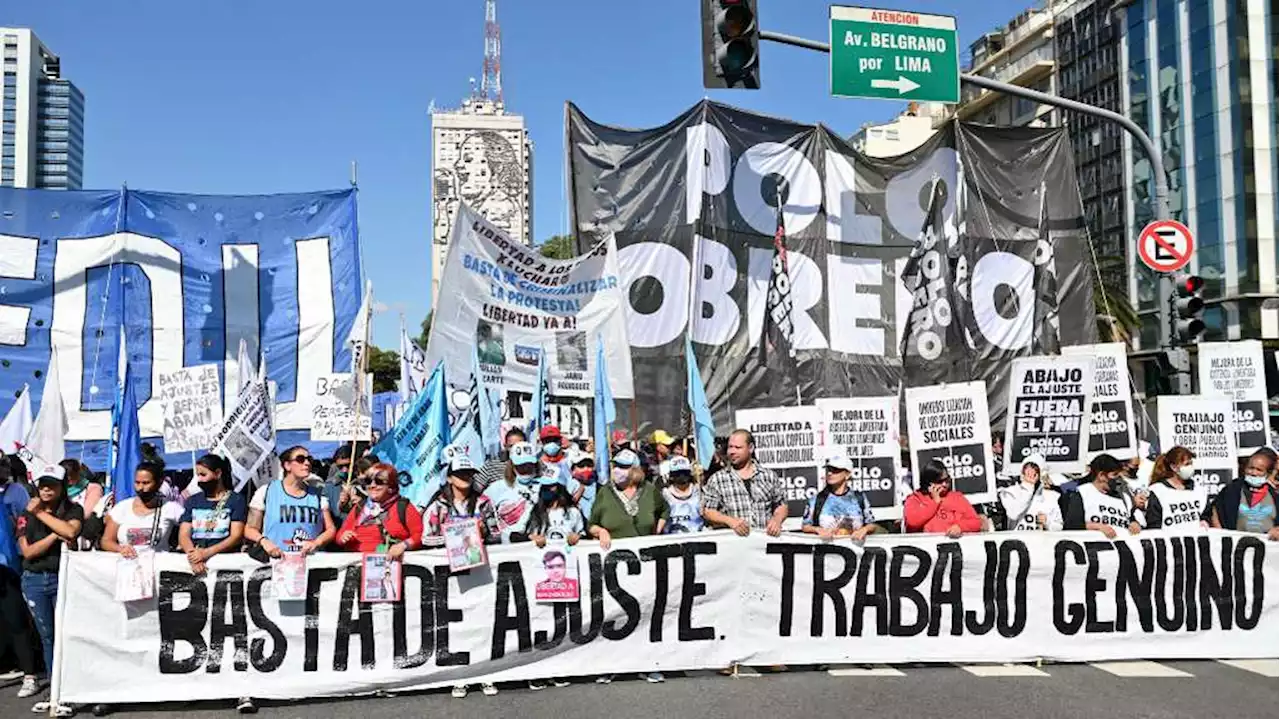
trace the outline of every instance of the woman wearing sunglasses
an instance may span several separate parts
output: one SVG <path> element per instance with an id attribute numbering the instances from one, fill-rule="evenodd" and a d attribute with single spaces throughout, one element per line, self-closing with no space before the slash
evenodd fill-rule
<path id="1" fill-rule="evenodd" d="M 245 539 L 251 544 L 259 545 L 266 555 L 275 558 L 281 557 L 285 551 L 298 551 L 308 554 L 314 552 L 332 541 L 335 531 L 328 500 L 323 490 L 310 484 L 312 458 L 305 447 L 295 445 L 281 454 L 284 476 L 280 481 L 274 481 L 256 490 L 250 502 L 247 523 L 244 532 Z"/>
<path id="2" fill-rule="evenodd" d="M 363 478 L 368 497 L 366 501 L 348 514 L 338 536 L 338 544 L 343 550 L 367 553 L 384 551 L 391 559 L 400 559 L 406 551 L 421 547 L 423 528 L 422 514 L 409 500 L 400 496 L 398 471 L 392 465 L 385 463 L 374 464 Z"/>

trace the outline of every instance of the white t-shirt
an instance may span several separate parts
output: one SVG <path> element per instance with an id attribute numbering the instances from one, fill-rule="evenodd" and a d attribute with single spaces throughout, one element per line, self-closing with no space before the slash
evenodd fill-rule
<path id="1" fill-rule="evenodd" d="M 266 511 L 266 500 L 267 490 L 269 485 L 264 485 L 257 488 L 252 497 L 249 505 L 249 509 L 262 511 Z M 330 504 L 325 492 L 319 491 L 318 496 L 321 511 L 328 512 L 330 509 Z"/>
<path id="2" fill-rule="evenodd" d="M 123 545 L 168 547 L 170 533 L 177 527 L 184 512 L 183 505 L 173 502 L 166 502 L 159 508 L 160 518 L 155 544 L 151 540 L 155 522 L 154 511 L 141 516 L 134 513 L 136 498 L 130 498 L 116 504 L 109 512 L 109 516 L 118 524 L 117 541 Z"/>

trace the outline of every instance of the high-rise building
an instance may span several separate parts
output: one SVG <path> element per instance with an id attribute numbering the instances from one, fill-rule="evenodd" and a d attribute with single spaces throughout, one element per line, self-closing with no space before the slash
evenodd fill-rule
<path id="1" fill-rule="evenodd" d="M 459 203 L 464 202 L 514 239 L 529 245 L 532 228 L 532 145 L 522 116 L 506 113 L 500 102 L 481 97 L 472 97 L 458 110 L 432 113 L 433 187 L 432 301 L 434 305 L 447 252 L 450 233 Z"/>
<path id="2" fill-rule="evenodd" d="M 1277 275 L 1280 258 L 1277 248 L 1277 59 L 1277 0 L 1133 0 L 1118 3 L 1119 62 L 1127 80 L 1121 84 L 1121 102 L 1131 119 L 1146 130 L 1162 154 L 1172 215 L 1190 228 L 1197 242 L 1190 269 L 1205 279 L 1205 340 L 1276 339 L 1280 331 Z M 1138 145 L 1123 137 L 1124 186 L 1131 189 L 1125 236 L 1132 239 L 1153 216 L 1152 166 Z M 1130 256 L 1130 298 L 1142 317 L 1139 348 L 1152 349 L 1159 343 L 1158 277 Z"/>
<path id="3" fill-rule="evenodd" d="M 60 60 L 29 29 L 0 27 L 0 45 L 3 49 L 2 134 L 0 138 L 0 186 L 40 188 L 78 189 L 82 186 L 83 162 L 84 100 L 79 88 L 62 76 Z"/>
<path id="4" fill-rule="evenodd" d="M 485 0 L 485 12 L 483 72 L 480 85 L 459 109 L 442 112 L 432 110 L 433 180 L 432 307 L 438 295 L 440 279 L 447 255 L 449 238 L 459 203 L 464 202 L 514 239 L 526 245 L 530 244 L 532 228 L 532 145 L 522 116 L 506 113 L 501 82 L 501 33 L 496 17 L 496 0 Z"/>
<path id="5" fill-rule="evenodd" d="M 1122 151 L 1122 135 L 1126 134 L 1121 125 L 1086 114 L 1068 111 L 1060 114 L 1070 136 L 1087 229 L 1098 260 L 1100 279 L 1114 297 L 1128 297 L 1128 266 L 1126 258 L 1134 243 L 1126 241 L 1125 224 L 1127 206 Z M 1118 65 L 1120 32 L 1114 10 L 1117 0 L 1081 0 L 1059 8 L 1055 16 L 1054 33 L 1056 51 L 1058 95 L 1124 115 L 1120 94 L 1121 74 Z"/>
<path id="6" fill-rule="evenodd" d="M 986 34 L 970 45 L 969 58 L 965 72 L 1051 94 L 1058 94 L 1055 74 L 1054 17 L 1056 7 L 1068 5 L 1071 0 L 1056 3 L 1048 2 L 1042 7 L 1025 10 L 1003 27 Z M 961 101 L 955 110 L 956 116 L 963 121 L 1002 126 L 1050 126 L 1056 124 L 1057 110 L 1052 106 L 992 91 L 969 84 L 962 84 Z"/>

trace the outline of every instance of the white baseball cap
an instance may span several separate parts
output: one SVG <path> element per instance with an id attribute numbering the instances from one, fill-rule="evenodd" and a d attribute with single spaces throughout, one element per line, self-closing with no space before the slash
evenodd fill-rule
<path id="1" fill-rule="evenodd" d="M 614 454 L 612 460 L 612 464 L 619 467 L 631 467 L 639 464 L 639 458 L 631 449 L 624 449 Z"/>
<path id="2" fill-rule="evenodd" d="M 824 468 L 832 468 L 845 471 L 852 471 L 853 467 L 852 461 L 845 453 L 838 453 L 828 456 L 824 461 Z"/>
<path id="3" fill-rule="evenodd" d="M 679 472 L 692 473 L 693 469 L 692 464 L 688 458 L 678 455 L 674 455 L 668 461 L 667 469 L 669 474 L 673 474 Z"/>
<path id="4" fill-rule="evenodd" d="M 536 463 L 538 454 L 537 450 L 531 442 L 518 442 L 511 446 L 509 450 L 509 458 L 514 465 L 524 465 Z"/>
<path id="5" fill-rule="evenodd" d="M 1028 455 L 1022 460 L 1021 464 L 1022 468 L 1029 464 L 1033 464 L 1039 469 L 1043 471 L 1045 468 L 1046 460 L 1040 453 L 1033 453 Z"/>
<path id="6" fill-rule="evenodd" d="M 448 470 L 450 474 L 454 474 L 467 471 L 474 472 L 479 470 L 469 456 L 464 453 L 459 452 L 452 457 L 449 462 Z"/>

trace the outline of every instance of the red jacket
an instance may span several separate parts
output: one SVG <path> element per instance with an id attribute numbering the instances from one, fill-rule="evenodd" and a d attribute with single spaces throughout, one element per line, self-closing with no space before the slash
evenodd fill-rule
<path id="1" fill-rule="evenodd" d="M 976 512 L 963 493 L 954 490 L 947 493 L 940 502 L 935 502 L 927 492 L 915 491 L 904 502 L 904 520 L 908 532 L 945 533 L 952 525 L 957 525 L 966 533 L 980 532 L 982 526 L 981 521 Z"/>
<path id="2" fill-rule="evenodd" d="M 389 537 L 392 543 L 408 540 L 408 549 L 416 549 L 422 547 L 423 523 L 421 514 L 417 508 L 406 501 L 404 525 L 400 521 L 396 503 L 402 498 L 398 496 L 382 504 L 380 515 L 374 516 L 370 515 L 365 507 L 353 508 L 348 514 L 342 526 L 338 531 L 338 537 L 342 538 L 347 531 L 353 531 L 355 535 L 349 542 L 339 542 L 339 546 L 346 551 L 375 552 L 383 542 L 383 529 Z"/>

